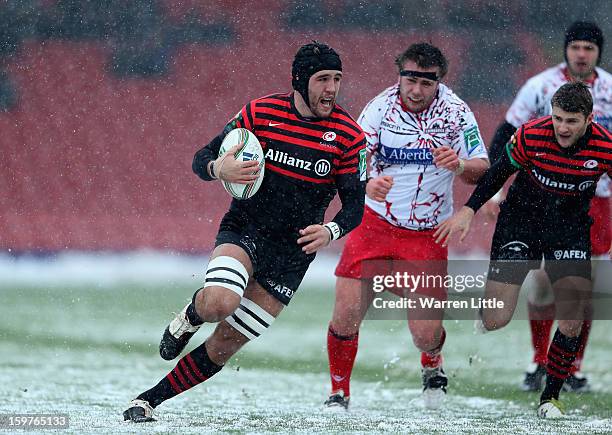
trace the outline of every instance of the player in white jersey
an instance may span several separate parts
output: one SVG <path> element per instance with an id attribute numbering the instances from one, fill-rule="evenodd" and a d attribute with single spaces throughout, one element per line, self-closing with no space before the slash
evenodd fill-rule
<path id="1" fill-rule="evenodd" d="M 575 22 L 567 29 L 565 37 L 565 62 L 548 69 L 528 80 L 521 89 L 506 114 L 505 121 L 498 127 L 490 149 L 491 161 L 496 161 L 511 136 L 519 126 L 530 120 L 551 114 L 551 98 L 560 86 L 571 81 L 581 81 L 589 86 L 593 99 L 593 109 L 594 121 L 611 131 L 612 127 L 612 75 L 597 66 L 601 58 L 603 46 L 603 36 L 599 27 L 593 23 L 583 22 Z M 529 273 L 522 287 L 529 289 L 528 308 L 534 353 L 533 362 L 527 370 L 522 386 L 526 391 L 540 391 L 546 374 L 547 353 L 555 311 L 550 283 L 545 272 L 541 269 Z M 604 175 L 598 183 L 596 195 L 591 204 L 590 214 L 594 222 L 591 228 L 592 257 L 597 257 L 607 253 L 611 244 L 610 211 L 610 179 Z M 585 320 L 582 329 L 580 351 L 572 368 L 571 376 L 567 378 L 564 388 L 567 391 L 585 392 L 589 389 L 587 379 L 580 371 L 583 356 L 591 325 L 591 320 Z M 496 205 L 488 204 L 489 211 L 495 210 Z"/>
<path id="2" fill-rule="evenodd" d="M 452 186 L 455 175 L 473 185 L 489 166 L 487 152 L 474 116 L 466 104 L 441 82 L 447 71 L 447 62 L 438 48 L 426 43 L 412 45 L 396 59 L 400 77 L 398 83 L 384 91 L 368 103 L 358 121 L 366 135 L 369 167 L 369 178 L 366 189 L 366 205 L 362 223 L 348 239 L 336 270 L 337 275 L 335 308 L 328 332 L 328 350 L 332 388 L 326 406 L 347 409 L 350 395 L 350 377 L 357 350 L 359 328 L 373 297 L 372 278 L 402 269 L 412 262 L 411 273 L 445 275 L 448 250 L 434 243 L 433 228 L 452 214 Z M 414 344 L 422 353 L 424 397 L 428 407 L 437 407 L 446 390 L 447 379 L 442 368 L 441 350 L 446 337 L 442 323 L 443 309 L 419 309 L 410 307 L 408 321 Z M 414 293 L 396 289 L 394 293 L 412 300 L 424 297 L 446 300 L 445 287 L 427 288 L 419 287 Z M 388 260 L 394 260 L 392 268 L 387 269 Z"/>

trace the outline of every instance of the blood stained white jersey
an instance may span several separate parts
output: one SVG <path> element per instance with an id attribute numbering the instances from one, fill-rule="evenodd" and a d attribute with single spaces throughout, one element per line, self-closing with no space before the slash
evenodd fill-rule
<path id="1" fill-rule="evenodd" d="M 366 197 L 366 205 L 393 225 L 413 230 L 430 229 L 451 216 L 453 202 L 452 189 L 454 172 L 434 166 L 432 150 L 437 147 L 448 146 L 457 152 L 460 159 L 489 158 L 474 116 L 469 107 L 444 84 L 439 84 L 437 94 L 429 108 L 419 113 L 412 113 L 404 108 L 399 93 L 399 83 L 386 89 L 367 104 L 358 121 L 366 136 L 368 150 L 371 154 L 370 165 L 370 177 L 393 176 L 394 183 L 384 202 L 378 202 Z"/>
<path id="2" fill-rule="evenodd" d="M 561 63 L 538 74 L 529 79 L 519 91 L 515 99 L 506 114 L 506 121 L 517 128 L 528 121 L 552 114 L 551 99 L 559 87 L 570 81 L 566 64 Z M 596 76 L 593 82 L 587 82 L 593 98 L 593 109 L 594 121 L 605 127 L 608 131 L 612 131 L 612 74 L 596 66 Z M 596 195 L 600 197 L 610 197 L 611 188 L 609 176 L 605 175 L 600 178 L 597 187 Z"/>

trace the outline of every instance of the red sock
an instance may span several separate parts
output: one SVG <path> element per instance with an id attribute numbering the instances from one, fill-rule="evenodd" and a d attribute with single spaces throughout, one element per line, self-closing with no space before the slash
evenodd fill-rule
<path id="1" fill-rule="evenodd" d="M 532 341 L 534 352 L 533 362 L 542 365 L 546 365 L 551 332 L 555 314 L 555 308 L 554 304 L 538 306 L 528 302 L 528 309 Z"/>
<path id="2" fill-rule="evenodd" d="M 341 336 L 334 332 L 330 324 L 328 331 L 327 344 L 332 390 L 333 393 L 343 390 L 345 398 L 350 396 L 350 378 L 357 352 L 358 346 L 358 333 L 352 336 L 346 337 Z"/>
<path id="3" fill-rule="evenodd" d="M 441 366 L 443 360 L 441 351 L 445 341 L 446 335 L 445 329 L 443 327 L 439 345 L 435 349 L 425 352 L 421 352 L 421 364 L 423 368 L 436 368 Z"/>
<path id="4" fill-rule="evenodd" d="M 570 374 L 573 374 L 581 370 L 581 366 L 585 351 L 586 346 L 590 332 L 592 321 L 590 320 L 584 320 L 583 323 L 580 335 L 580 339 L 578 351 L 575 359 L 573 365 L 570 370 Z"/>

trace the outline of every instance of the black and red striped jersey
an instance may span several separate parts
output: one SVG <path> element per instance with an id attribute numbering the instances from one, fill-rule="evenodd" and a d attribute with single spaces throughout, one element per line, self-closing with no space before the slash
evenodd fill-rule
<path id="1" fill-rule="evenodd" d="M 491 197 L 512 173 L 518 171 L 516 178 L 509 190 L 504 206 L 512 208 L 515 212 L 531 219 L 560 222 L 579 219 L 587 220 L 588 209 L 598 181 L 603 173 L 612 174 L 612 135 L 604 127 L 594 122 L 588 126 L 585 134 L 572 147 L 564 148 L 559 145 L 556 140 L 551 116 L 546 116 L 526 123 L 518 129 L 506 146 L 506 153 L 484 175 L 467 205 L 476 210 L 490 197 L 484 198 L 491 192 Z M 481 184 L 491 184 L 487 189 L 478 189 Z"/>
<path id="2" fill-rule="evenodd" d="M 292 93 L 274 94 L 254 100 L 244 106 L 213 141 L 196 153 L 193 169 L 202 179 L 211 180 L 206 167 L 209 161 L 218 157 L 219 147 L 225 136 L 234 128 L 246 128 L 254 133 L 262 146 L 265 157 L 265 176 L 258 193 L 248 200 L 233 200 L 230 209 L 242 212 L 263 232 L 279 237 L 296 238 L 298 230 L 312 224 L 322 223 L 325 211 L 337 191 L 343 204 L 342 210 L 333 219 L 345 233 L 360 223 L 363 206 L 365 186 L 365 137 L 360 127 L 344 109 L 337 104 L 328 118 L 305 118 L 296 110 Z"/>

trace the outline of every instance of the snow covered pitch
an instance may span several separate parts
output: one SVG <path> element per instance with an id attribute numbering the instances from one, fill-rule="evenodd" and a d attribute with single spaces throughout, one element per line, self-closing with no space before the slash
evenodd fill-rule
<path id="1" fill-rule="evenodd" d="M 198 259 L 159 258 L 155 255 L 143 258 L 119 259 L 88 261 L 75 257 L 48 268 L 0 258 L 0 413 L 67 413 L 70 418 L 70 433 L 194 433 L 227 431 L 240 432 L 322 432 L 493 433 L 534 433 L 551 432 L 612 433 L 612 337 L 609 333 L 612 321 L 595 321 L 583 369 L 590 377 L 594 391 L 587 394 L 561 396 L 570 413 L 561 421 L 539 421 L 534 414 L 538 395 L 519 391 L 519 384 L 530 355 L 527 321 L 515 320 L 506 330 L 475 337 L 470 321 L 448 321 L 444 368 L 449 376 L 449 392 L 444 409 L 433 412 L 425 410 L 419 397 L 421 392 L 418 353 L 411 342 L 404 321 L 365 321 L 352 385 L 351 410 L 347 413 L 327 414 L 321 410 L 329 388 L 325 342 L 333 301 L 331 273 L 321 267 L 309 275 L 297 296 L 265 335 L 248 345 L 214 378 L 157 408 L 157 422 L 142 426 L 123 422 L 121 414 L 129 400 L 161 379 L 175 364 L 160 359 L 157 349 L 159 339 L 173 312 L 180 309 L 195 289 L 205 264 Z M 188 349 L 195 347 L 210 332 L 210 325 L 197 333 Z"/>

